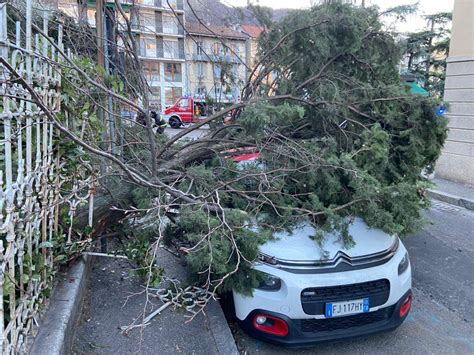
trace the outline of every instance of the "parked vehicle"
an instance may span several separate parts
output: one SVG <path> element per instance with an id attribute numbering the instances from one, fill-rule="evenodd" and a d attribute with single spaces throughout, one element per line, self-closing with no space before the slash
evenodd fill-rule
<path id="1" fill-rule="evenodd" d="M 321 245 L 313 239 L 320 231 L 308 222 L 303 222 L 289 232 L 274 232 L 274 238 L 260 247 L 258 259 L 252 267 L 260 273 L 263 280 L 250 296 L 232 292 L 235 315 L 239 324 L 248 334 L 263 341 L 286 346 L 302 346 L 329 341 L 363 337 L 371 334 L 394 329 L 401 325 L 410 311 L 412 299 L 411 285 L 412 279 L 408 253 L 399 237 L 368 226 L 360 217 L 349 217 L 351 221 L 348 230 L 354 242 L 354 246 L 345 248 L 338 233 L 323 233 L 323 241 Z M 247 164 L 256 167 L 264 167 L 258 161 L 260 154 L 251 147 L 224 151 L 224 158 L 234 160 L 240 169 L 245 169 Z M 174 218 L 179 218 L 179 210 L 173 210 Z"/>
<path id="2" fill-rule="evenodd" d="M 275 233 L 275 239 L 261 245 L 259 259 L 253 267 L 261 273 L 264 280 L 253 292 L 253 297 L 245 296 L 234 291 L 233 296 L 236 317 L 242 328 L 253 337 L 272 343 L 289 346 L 301 346 L 326 341 L 356 338 L 396 328 L 405 320 L 410 310 L 412 298 L 411 287 L 411 270 L 408 253 L 398 236 L 387 234 L 380 230 L 370 228 L 362 219 L 354 217 L 348 230 L 356 245 L 346 250 L 336 233 L 325 233 L 322 249 L 313 239 L 317 231 L 310 223 L 303 223 L 289 233 Z M 248 154 L 231 158 L 240 164 L 257 159 L 259 155 Z"/>
<path id="3" fill-rule="evenodd" d="M 178 128 L 185 124 L 197 122 L 201 119 L 206 119 L 208 112 L 208 106 L 205 101 L 196 99 L 192 97 L 182 97 L 177 100 L 175 104 L 165 110 L 163 114 L 164 118 L 172 128 Z"/>

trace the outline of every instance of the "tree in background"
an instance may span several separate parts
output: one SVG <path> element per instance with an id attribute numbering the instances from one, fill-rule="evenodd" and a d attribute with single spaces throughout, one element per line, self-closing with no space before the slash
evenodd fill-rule
<path id="1" fill-rule="evenodd" d="M 446 65 L 446 60 L 449 53 L 450 33 L 449 25 L 452 19 L 452 13 L 443 12 L 425 16 L 427 25 L 425 30 L 408 34 L 402 45 L 407 63 L 407 70 L 411 73 L 415 74 L 425 89 L 438 97 L 442 97 L 444 90 L 444 85 Z"/>

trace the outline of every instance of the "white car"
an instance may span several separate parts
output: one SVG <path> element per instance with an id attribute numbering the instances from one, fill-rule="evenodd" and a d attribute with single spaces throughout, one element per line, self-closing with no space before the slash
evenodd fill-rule
<path id="1" fill-rule="evenodd" d="M 290 233 L 275 234 L 276 238 L 261 246 L 259 260 L 253 268 L 265 274 L 265 279 L 250 297 L 233 291 L 235 313 L 241 326 L 252 336 L 268 342 L 290 346 L 302 346 L 331 340 L 355 338 L 396 328 L 404 321 L 411 307 L 411 269 L 407 251 L 398 236 L 387 234 L 380 230 L 369 228 L 364 221 L 355 217 L 349 228 L 349 232 L 356 245 L 345 250 L 337 234 L 327 234 L 321 248 L 313 237 L 317 231 L 311 226 L 305 223 Z"/>

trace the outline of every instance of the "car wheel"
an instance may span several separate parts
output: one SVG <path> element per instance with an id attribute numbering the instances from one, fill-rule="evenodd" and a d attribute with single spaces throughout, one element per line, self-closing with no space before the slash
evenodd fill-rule
<path id="1" fill-rule="evenodd" d="M 171 117 L 169 120 L 169 125 L 170 123 L 171 128 L 175 128 L 175 129 L 180 127 L 181 126 L 181 122 L 180 122 L 179 118 L 175 117 Z"/>

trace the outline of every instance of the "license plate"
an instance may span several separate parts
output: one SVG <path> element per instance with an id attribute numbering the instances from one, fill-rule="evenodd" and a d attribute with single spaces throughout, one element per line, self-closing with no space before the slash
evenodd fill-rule
<path id="1" fill-rule="evenodd" d="M 326 318 L 355 314 L 369 312 L 369 301 L 368 297 L 363 299 L 355 300 L 338 302 L 330 303 L 326 303 L 325 312 Z"/>

